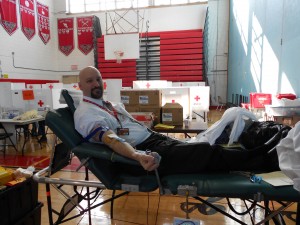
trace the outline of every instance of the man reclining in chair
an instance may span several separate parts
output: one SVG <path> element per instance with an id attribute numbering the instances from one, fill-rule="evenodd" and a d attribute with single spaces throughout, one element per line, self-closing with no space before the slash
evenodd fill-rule
<path id="1" fill-rule="evenodd" d="M 227 150 L 218 145 L 212 145 L 203 142 L 191 143 L 187 143 L 176 140 L 162 134 L 152 131 L 132 118 L 130 114 L 126 111 L 121 103 L 113 105 L 103 100 L 103 81 L 100 73 L 95 67 L 86 67 L 79 73 L 79 86 L 83 93 L 83 100 L 76 109 L 74 116 L 75 128 L 83 137 L 88 137 L 89 141 L 104 144 L 108 146 L 114 151 L 124 156 L 138 161 L 143 167 L 139 173 L 146 171 L 152 171 L 158 168 L 159 173 L 163 175 L 189 173 L 195 173 L 213 171 L 252 171 L 256 170 L 271 171 L 278 170 L 278 158 L 275 150 L 271 154 L 266 151 L 255 151 Z M 144 154 L 135 150 L 151 150 L 152 154 Z M 160 163 L 155 156 L 155 152 L 161 156 Z"/>

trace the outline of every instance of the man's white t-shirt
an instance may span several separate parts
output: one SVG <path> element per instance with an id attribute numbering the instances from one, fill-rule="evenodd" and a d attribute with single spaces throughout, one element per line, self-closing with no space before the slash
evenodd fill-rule
<path id="1" fill-rule="evenodd" d="M 149 137 L 151 133 L 147 127 L 137 122 L 125 109 L 123 104 L 119 103 L 113 103 L 113 107 L 117 112 L 118 121 L 114 115 L 110 114 L 109 112 L 102 109 L 97 105 L 103 106 L 103 100 L 90 98 L 85 96 L 84 99 L 91 102 L 81 101 L 78 106 L 74 114 L 75 129 L 84 137 L 88 136 L 94 129 L 96 127 L 100 126 L 104 126 L 108 127 L 117 134 L 117 128 L 129 128 L 129 135 L 117 135 L 127 141 L 130 145 L 134 147 L 141 143 Z M 90 141 L 95 142 L 91 137 Z"/>

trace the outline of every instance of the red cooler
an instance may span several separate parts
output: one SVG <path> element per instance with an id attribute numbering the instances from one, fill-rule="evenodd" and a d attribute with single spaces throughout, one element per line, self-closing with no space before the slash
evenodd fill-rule
<path id="1" fill-rule="evenodd" d="M 265 108 L 265 105 L 271 105 L 272 103 L 272 94 L 262 93 L 250 93 L 250 102 L 251 108 Z"/>
<path id="2" fill-rule="evenodd" d="M 281 99 L 284 98 L 292 100 L 296 99 L 298 97 L 294 94 L 290 93 L 281 93 L 283 94 L 278 94 L 276 95 L 277 99 Z"/>

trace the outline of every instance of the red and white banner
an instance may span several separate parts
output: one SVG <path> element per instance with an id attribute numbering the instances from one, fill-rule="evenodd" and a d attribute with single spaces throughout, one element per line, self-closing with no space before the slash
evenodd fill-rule
<path id="1" fill-rule="evenodd" d="M 78 17 L 77 20 L 77 29 L 78 43 L 78 49 L 86 55 L 93 49 L 93 16 L 88 16 L 90 17 Z"/>
<path id="2" fill-rule="evenodd" d="M 73 18 L 59 18 L 58 21 L 57 28 L 58 26 L 58 36 L 59 50 L 67 56 L 74 50 L 74 22 Z"/>
<path id="3" fill-rule="evenodd" d="M 21 24 L 22 30 L 24 34 L 27 38 L 29 40 L 33 39 L 32 38 L 35 34 L 35 15 L 34 4 L 34 0 L 20 0 L 20 12 Z"/>
<path id="4" fill-rule="evenodd" d="M 38 2 L 36 2 L 37 12 L 38 21 L 37 19 L 38 29 L 38 34 L 43 42 L 45 43 L 43 44 L 47 44 L 50 39 L 50 32 L 49 13 L 49 7 Z"/>
<path id="5" fill-rule="evenodd" d="M 3 27 L 7 32 L 10 36 L 11 35 L 15 32 L 18 27 L 17 22 L 17 11 L 16 0 L 0 0 L 0 17 L 1 23 Z"/>

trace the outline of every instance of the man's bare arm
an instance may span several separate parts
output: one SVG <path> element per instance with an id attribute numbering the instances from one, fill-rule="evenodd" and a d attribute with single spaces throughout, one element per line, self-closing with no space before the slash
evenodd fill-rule
<path id="1" fill-rule="evenodd" d="M 137 152 L 129 143 L 118 140 L 117 138 L 113 138 L 114 136 L 117 137 L 117 135 L 111 130 L 103 131 L 99 130 L 93 138 L 95 141 L 103 143 L 109 147 L 114 151 L 119 154 L 123 156 L 137 161 L 142 165 L 145 170 L 151 171 L 157 168 L 159 164 L 155 161 L 155 159 L 152 155 L 148 155 Z"/>

